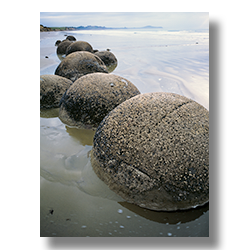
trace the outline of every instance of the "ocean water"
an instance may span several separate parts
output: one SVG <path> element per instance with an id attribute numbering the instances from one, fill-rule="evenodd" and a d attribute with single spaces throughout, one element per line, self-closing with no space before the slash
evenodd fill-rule
<path id="1" fill-rule="evenodd" d="M 41 189 L 40 194 L 41 236 L 54 237 L 60 236 L 121 237 L 194 237 L 209 236 L 209 210 L 208 205 L 187 211 L 169 212 L 156 212 L 141 208 L 127 203 L 107 187 L 94 173 L 90 161 L 90 152 L 92 148 L 92 142 L 95 131 L 71 128 L 61 122 L 58 116 L 58 109 L 40 110 L 40 147 Z M 74 35 L 76 39 L 89 42 L 94 49 L 103 50 L 109 49 L 117 57 L 118 65 L 112 73 L 124 77 L 137 86 L 141 93 L 156 92 L 160 91 L 177 93 L 193 99 L 209 110 L 209 31 L 169 31 L 161 29 L 144 30 L 140 29 L 127 29 L 125 30 L 97 30 L 62 32 L 42 32 L 40 38 L 40 74 L 53 74 L 60 61 L 56 54 L 55 41 L 64 39 L 66 35 Z"/>

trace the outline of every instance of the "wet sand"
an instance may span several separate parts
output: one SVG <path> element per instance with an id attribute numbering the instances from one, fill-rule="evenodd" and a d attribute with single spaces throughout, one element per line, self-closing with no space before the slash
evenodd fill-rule
<path id="1" fill-rule="evenodd" d="M 107 188 L 105 184 L 99 180 L 93 171 L 90 160 L 94 130 L 81 130 L 69 127 L 62 123 L 58 117 L 58 109 L 40 111 L 40 158 L 41 164 L 40 207 L 41 237 L 77 236 L 104 237 L 202 237 L 209 236 L 209 205 L 186 211 L 170 212 L 156 212 L 141 208 L 127 203 Z M 89 31 L 84 33 L 70 32 L 66 33 L 73 35 L 79 40 L 87 41 L 96 49 L 103 50 L 110 48 L 118 60 L 118 65 L 113 73 L 126 78 L 135 84 L 142 93 L 160 91 L 172 92 L 184 95 L 197 101 L 208 109 L 209 103 L 208 60 L 208 34 L 186 34 L 186 39 L 181 39 L 183 34 L 150 33 L 146 34 L 138 32 L 122 33 Z M 64 39 L 65 32 L 41 32 L 40 69 L 41 74 L 52 74 L 60 61 L 56 54 L 55 41 Z M 149 38 L 145 43 L 145 37 Z M 195 44 L 197 40 L 199 44 Z"/>
<path id="2" fill-rule="evenodd" d="M 41 32 L 41 55 L 40 59 L 41 65 L 40 69 L 42 74 L 49 73 L 54 73 L 55 69 L 60 62 L 55 52 L 56 48 L 54 45 L 56 40 L 63 40 L 66 34 L 70 34 L 76 36 L 78 40 L 83 40 L 88 41 L 92 45 L 94 49 L 105 50 L 110 47 L 112 53 L 114 53 L 118 60 L 118 66 L 113 73 L 121 76 L 127 78 L 137 86 L 142 93 L 162 91 L 167 92 L 171 92 L 183 95 L 196 101 L 209 110 L 209 37 L 208 33 L 168 32 L 142 32 L 100 31 L 92 31 L 76 32 Z M 49 58 L 44 58 L 47 54 Z"/>

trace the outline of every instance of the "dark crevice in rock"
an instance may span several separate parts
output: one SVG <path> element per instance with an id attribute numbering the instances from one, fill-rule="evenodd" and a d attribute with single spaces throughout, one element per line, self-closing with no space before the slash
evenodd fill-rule
<path id="1" fill-rule="evenodd" d="M 191 102 L 192 101 L 188 101 L 188 102 L 183 103 L 179 105 L 171 111 L 165 115 L 163 116 L 161 120 L 162 120 L 168 115 L 179 109 L 183 106 Z"/>

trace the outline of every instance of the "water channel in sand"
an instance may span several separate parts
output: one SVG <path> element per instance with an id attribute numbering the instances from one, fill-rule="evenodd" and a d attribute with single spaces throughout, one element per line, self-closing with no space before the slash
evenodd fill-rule
<path id="1" fill-rule="evenodd" d="M 186 237 L 209 236 L 209 204 L 186 211 L 170 212 L 157 212 L 144 209 L 126 202 L 110 190 L 94 173 L 90 161 L 90 152 L 95 131 L 72 128 L 62 123 L 58 117 L 58 109 L 40 110 L 40 159 L 41 177 L 40 192 L 41 236 L 53 237 L 64 236 L 126 237 L 130 236 L 163 237 Z M 192 99 L 209 109 L 209 32 L 193 32 L 181 31 L 171 32 L 159 30 L 149 30 L 145 31 L 139 30 L 106 30 L 100 31 L 42 32 L 40 40 L 40 74 L 53 74 L 60 61 L 56 54 L 55 41 L 64 39 L 66 35 L 74 35 L 76 39 L 89 42 L 94 49 L 103 50 L 110 49 L 118 59 L 118 66 L 112 73 L 123 77 L 131 81 L 142 93 L 162 91 L 180 94 Z"/>

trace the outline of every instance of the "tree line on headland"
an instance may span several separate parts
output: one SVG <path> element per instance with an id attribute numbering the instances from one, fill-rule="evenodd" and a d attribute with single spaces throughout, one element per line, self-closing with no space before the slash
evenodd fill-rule
<path id="1" fill-rule="evenodd" d="M 56 31 L 63 31 L 72 30 L 76 30 L 76 28 L 72 27 L 47 27 L 40 24 L 40 32 Z"/>

